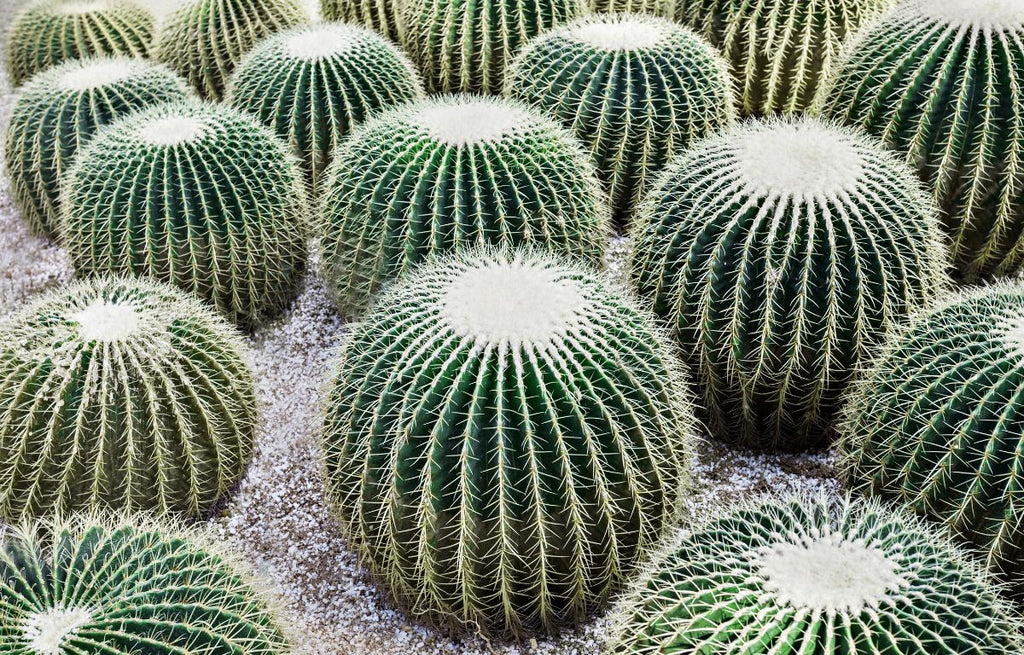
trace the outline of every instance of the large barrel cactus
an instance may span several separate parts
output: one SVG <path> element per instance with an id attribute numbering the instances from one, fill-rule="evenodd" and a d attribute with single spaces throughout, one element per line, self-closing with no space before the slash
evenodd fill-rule
<path id="1" fill-rule="evenodd" d="M 825 114 L 865 128 L 905 155 L 930 187 L 940 207 L 944 226 L 952 238 L 952 256 L 959 273 L 968 280 L 1014 273 L 1024 265 L 1024 67 L 1024 3 L 1013 0 L 907 0 L 872 27 L 863 31 L 849 46 L 820 103 Z"/>
<path id="2" fill-rule="evenodd" d="M 186 99 L 188 91 L 184 82 L 165 67 L 132 58 L 117 57 L 69 61 L 37 75 L 21 89 L 13 108 L 5 137 L 6 166 L 14 197 L 31 229 L 34 233 L 50 235 L 56 230 L 58 219 L 59 179 L 83 145 L 103 126 L 135 110 L 164 102 Z"/>
<path id="3" fill-rule="evenodd" d="M 1024 467 L 1024 410 L 1018 406 L 1024 386 L 1024 286 L 1005 284 L 955 296 L 916 319 L 908 329 L 893 337 L 850 399 L 841 431 L 846 477 L 852 487 L 903 503 L 951 528 L 983 553 L 989 567 L 1009 575 L 1018 591 L 1024 590 L 1024 495 L 1020 483 L 1020 472 Z"/>
<path id="4" fill-rule="evenodd" d="M 240 479 L 254 446 L 256 416 L 254 386 L 239 337 L 230 325 L 194 298 L 164 284 L 141 280 L 102 278 L 76 283 L 45 295 L 0 326 L 0 519 L 12 520 L 54 512 L 62 514 L 83 508 L 119 508 L 202 517 Z"/>
<path id="5" fill-rule="evenodd" d="M 275 32 L 309 22 L 309 16 L 301 0 L 184 0 L 182 4 L 163 20 L 157 44 L 157 57 L 190 82 L 205 98 L 220 99 L 231 75 L 245 54 L 259 42 Z"/>
<path id="6" fill-rule="evenodd" d="M 319 179 L 339 142 L 359 122 L 384 108 L 423 96 L 417 72 L 398 48 L 379 35 L 365 28 L 338 23 L 320 25 L 294 28 L 269 38 L 256 47 L 241 63 L 229 86 L 228 95 L 232 105 L 257 117 L 299 152 L 316 193 Z"/>
<path id="7" fill-rule="evenodd" d="M 586 0 L 487 0 L 480 2 L 469 0 L 402 0 L 402 41 L 422 73 L 428 92 L 459 92 L 501 93 L 508 64 L 517 51 L 527 40 L 560 23 L 571 20 L 587 11 Z"/>
<path id="8" fill-rule="evenodd" d="M 841 46 L 860 27 L 892 4 L 893 0 L 677 0 L 676 18 L 706 37 L 724 52 L 738 80 L 741 91 L 741 109 L 745 115 L 762 115 L 775 113 L 794 114 L 802 112 L 811 105 L 827 74 L 834 65 Z"/>
<path id="9" fill-rule="evenodd" d="M 148 655 L 203 654 L 285 655 L 290 650 L 268 601 L 235 558 L 206 543 L 204 536 L 142 519 L 84 517 L 53 524 L 26 525 L 5 534 L 0 544 L 0 654 L 23 655 L 144 654 Z"/>
<path id="10" fill-rule="evenodd" d="M 359 314 L 386 279 L 392 278 L 438 253 L 484 245 L 536 244 L 598 262 L 608 242 L 608 207 L 594 168 L 574 138 L 551 119 L 523 104 L 499 98 L 452 96 L 409 104 L 386 113 L 363 125 L 339 149 L 327 174 L 321 211 L 323 270 L 340 309 L 351 318 Z"/>
<path id="11" fill-rule="evenodd" d="M 844 499 L 835 504 L 825 497 L 797 496 L 764 499 L 745 504 L 691 532 L 680 544 L 664 553 L 623 603 L 616 625 L 615 655 L 939 655 L 999 655 L 1024 652 L 1016 611 L 999 598 L 998 586 L 944 534 L 920 523 L 914 517 L 869 501 Z"/>
<path id="12" fill-rule="evenodd" d="M 355 546 L 398 600 L 429 618 L 489 633 L 546 631 L 582 619 L 622 583 L 668 527 L 686 482 L 694 423 L 673 354 L 649 319 L 611 281 L 543 253 L 476 253 L 454 256 L 421 268 L 383 293 L 376 308 L 349 334 L 330 396 L 323 436 L 329 490 Z"/>
<path id="13" fill-rule="evenodd" d="M 365 26 L 396 42 L 400 40 L 401 28 L 400 19 L 401 15 L 400 6 L 401 0 L 320 0 L 321 16 L 328 21 L 342 21 L 353 24 Z"/>
<path id="14" fill-rule="evenodd" d="M 856 132 L 810 119 L 751 121 L 705 141 L 679 156 L 651 189 L 640 210 L 635 231 L 632 278 L 641 293 L 671 325 L 701 386 L 713 434 L 749 446 L 790 450 L 824 443 L 842 394 L 859 365 L 907 315 L 935 296 L 943 285 L 945 257 L 935 211 L 912 171 L 875 141 Z"/>
<path id="15" fill-rule="evenodd" d="M 144 274 L 175 284 L 213 302 L 226 315 L 247 326 L 281 310 L 294 296 L 306 263 L 307 210 L 302 176 L 295 158 L 269 130 L 232 108 L 190 100 L 156 106 L 133 114 L 105 128 L 82 151 L 62 181 L 60 236 L 78 273 L 121 272 Z"/>
<path id="16" fill-rule="evenodd" d="M 154 17 L 150 11 L 130 0 L 35 0 L 15 17 L 7 36 L 7 68 L 13 85 L 18 86 L 37 73 L 68 60 L 100 56 L 123 56 L 142 57 L 148 56 L 154 34 Z"/>
<path id="17" fill-rule="evenodd" d="M 732 121 L 734 114 L 733 99 L 727 64 L 711 46 L 691 31 L 660 17 L 621 14 L 588 16 L 545 33 L 525 45 L 510 67 L 507 83 L 509 94 L 543 109 L 557 117 L 589 147 L 603 181 L 610 190 L 612 209 L 621 221 L 629 218 L 643 188 L 664 166 L 672 154 Z"/>

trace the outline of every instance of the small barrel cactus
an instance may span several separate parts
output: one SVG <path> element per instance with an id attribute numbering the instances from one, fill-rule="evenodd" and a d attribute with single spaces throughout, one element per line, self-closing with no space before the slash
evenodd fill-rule
<path id="1" fill-rule="evenodd" d="M 934 208 L 910 169 L 872 139 L 848 129 L 806 119 L 751 121 L 702 142 L 678 157 L 652 187 L 640 209 L 635 232 L 631 275 L 641 294 L 653 302 L 655 312 L 670 323 L 702 388 L 711 430 L 717 436 L 749 446 L 789 450 L 822 444 L 828 437 L 840 398 L 858 366 L 902 319 L 943 290 L 945 257 Z"/>
<path id="2" fill-rule="evenodd" d="M 307 209 L 301 173 L 293 155 L 270 131 L 234 109 L 189 100 L 147 108 L 107 126 L 85 147 L 62 180 L 60 236 L 78 273 L 129 272 L 166 280 L 206 298 L 235 321 L 247 326 L 281 310 L 295 294 L 306 264 Z"/>
<path id="3" fill-rule="evenodd" d="M 742 90 L 741 109 L 745 115 L 762 115 L 776 113 L 797 114 L 811 106 L 843 43 L 859 28 L 892 4 L 893 0 L 682 0 L 676 4 L 676 19 L 700 33 L 723 51 L 730 63 Z"/>
<path id="4" fill-rule="evenodd" d="M 854 488 L 904 503 L 950 527 L 984 554 L 988 566 L 1009 576 L 1018 590 L 1024 590 L 1024 494 L 1019 482 L 1024 465 L 1024 415 L 1018 406 L 1024 381 L 1024 284 L 1000 284 L 949 299 L 922 315 L 893 339 L 855 389 L 840 427 L 847 482 Z"/>
<path id="5" fill-rule="evenodd" d="M 502 93 L 507 66 L 520 47 L 531 38 L 558 24 L 571 20 L 587 12 L 586 0 L 541 0 L 477 2 L 470 0 L 403 0 L 403 44 L 423 74 L 427 90 L 431 92 L 459 92 Z"/>
<path id="6" fill-rule="evenodd" d="M 610 190 L 612 209 L 621 222 L 627 220 L 648 180 L 660 171 L 673 153 L 731 122 L 735 114 L 727 64 L 709 44 L 692 32 L 668 20 L 646 15 L 590 15 L 545 33 L 528 43 L 512 62 L 507 81 L 509 94 L 552 113 L 574 132 L 589 147 L 603 181 Z"/>
<path id="7" fill-rule="evenodd" d="M 366 123 L 341 145 L 327 174 L 321 211 L 324 272 L 339 308 L 350 318 L 359 315 L 384 281 L 439 253 L 485 245 L 536 244 L 598 262 L 607 244 L 610 214 L 594 168 L 572 135 L 537 110 L 507 99 L 455 96 L 421 101 L 396 108 Z"/>
<path id="8" fill-rule="evenodd" d="M 0 519 L 12 520 L 54 512 L 62 514 L 84 508 L 119 508 L 202 517 L 240 479 L 254 446 L 256 416 L 254 384 L 245 361 L 241 341 L 232 327 L 210 309 L 173 287 L 145 280 L 97 278 L 54 291 L 26 307 L 0 327 Z"/>
<path id="9" fill-rule="evenodd" d="M 1024 3 L 1017 0 L 907 0 L 851 42 L 819 103 L 824 114 L 863 127 L 906 156 L 930 187 L 942 212 L 942 222 L 952 241 L 951 254 L 959 274 L 968 280 L 1011 274 L 1024 267 L 1024 29 Z"/>
<path id="10" fill-rule="evenodd" d="M 401 31 L 399 4 L 401 0 L 320 0 L 321 15 L 327 21 L 342 21 L 353 24 L 365 26 L 396 42 L 400 40 Z"/>
<path id="11" fill-rule="evenodd" d="M 16 16 L 8 34 L 7 43 L 7 67 L 13 85 L 18 86 L 37 73 L 69 60 L 100 56 L 116 56 L 147 57 L 149 53 L 154 34 L 154 17 L 150 11 L 130 0 L 37 0 Z"/>
<path id="12" fill-rule="evenodd" d="M 353 542 L 396 598 L 429 618 L 489 633 L 521 633 L 557 627 L 582 619 L 624 581 L 669 525 L 686 482 L 694 423 L 672 352 L 650 320 L 609 280 L 547 254 L 519 251 L 508 254 L 480 252 L 445 257 L 387 288 L 373 312 L 349 334 L 329 400 L 323 435 L 328 487 Z"/>
<path id="13" fill-rule="evenodd" d="M 300 154 L 315 191 L 319 179 L 340 139 L 348 134 L 354 125 L 383 108 L 423 96 L 417 72 L 398 48 L 379 35 L 365 28 L 338 23 L 328 23 L 315 26 L 293 28 L 264 41 L 245 58 L 233 77 L 227 93 L 232 105 L 253 115 L 272 128 Z"/>
<path id="14" fill-rule="evenodd" d="M 770 655 L 1000 655 L 1023 652 L 1020 623 L 1014 610 L 999 597 L 999 587 L 945 535 L 900 512 L 871 501 L 843 499 L 834 503 L 825 497 L 795 495 L 746 503 L 694 530 L 677 546 L 663 553 L 621 606 L 615 631 L 614 655 Z"/>
<path id="15" fill-rule="evenodd" d="M 286 655 L 289 646 L 264 593 L 249 577 L 240 561 L 209 544 L 202 534 L 162 525 L 149 519 L 78 517 L 58 523 L 27 524 L 5 534 L 0 544 L 0 652 L 16 655 L 128 654 L 168 655 L 172 653 L 270 655 Z"/>
<path id="16" fill-rule="evenodd" d="M 204 97 L 220 100 L 231 75 L 245 54 L 264 38 L 284 29 L 308 23 L 309 15 L 300 0 L 185 0 L 183 4 L 166 17 L 162 23 L 157 45 L 157 57 L 190 82 Z"/>
<path id="17" fill-rule="evenodd" d="M 6 165 L 14 196 L 33 233 L 51 235 L 56 229 L 58 218 L 59 179 L 79 150 L 99 128 L 135 110 L 164 102 L 186 99 L 188 92 L 185 83 L 168 69 L 139 59 L 118 57 L 73 60 L 40 73 L 22 88 L 12 110 L 5 138 Z"/>

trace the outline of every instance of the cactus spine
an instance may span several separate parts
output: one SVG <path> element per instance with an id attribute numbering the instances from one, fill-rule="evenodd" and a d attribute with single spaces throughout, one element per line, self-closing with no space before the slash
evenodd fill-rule
<path id="1" fill-rule="evenodd" d="M 101 56 L 119 56 L 146 57 L 149 53 L 154 30 L 154 17 L 149 11 L 129 0 L 36 0 L 16 16 L 7 37 L 7 67 L 13 86 L 19 86 L 37 73 L 69 60 Z"/>
<path id="2" fill-rule="evenodd" d="M 959 273 L 968 280 L 1012 274 L 1024 264 L 1024 108 L 1021 88 L 1024 83 L 1024 4 L 1011 0 L 970 1 L 966 0 L 908 0 L 852 42 L 820 103 L 827 115 L 865 128 L 905 155 L 930 187 L 942 213 L 943 225 L 952 238 L 952 256 Z"/>
<path id="3" fill-rule="evenodd" d="M 53 235 L 58 221 L 59 179 L 79 150 L 101 127 L 135 110 L 165 102 L 186 99 L 188 91 L 183 81 L 166 68 L 137 59 L 119 57 L 68 61 L 37 75 L 22 88 L 13 107 L 5 138 L 6 168 L 12 185 L 13 195 L 32 231 L 38 234 Z"/>
<path id="4" fill-rule="evenodd" d="M 640 15 L 597 15 L 585 17 L 537 36 L 522 49 L 511 65 L 507 82 L 509 94 L 548 111 L 571 129 L 587 146 L 610 193 L 613 212 L 623 223 L 631 214 L 643 188 L 664 167 L 671 155 L 734 120 L 733 99 L 727 64 L 713 48 L 694 33 L 666 19 Z"/>
<path id="5" fill-rule="evenodd" d="M 51 292 L 18 313 L 0 328 L 0 519 L 12 520 L 51 513 L 64 514 L 83 508 L 119 508 L 202 517 L 240 479 L 254 446 L 256 413 L 253 381 L 245 362 L 240 338 L 230 326 L 201 303 L 166 285 L 140 280 L 101 278 Z"/>
<path id="6" fill-rule="evenodd" d="M 634 233 L 632 277 L 641 294 L 653 302 L 655 312 L 669 322 L 701 384 L 713 434 L 745 445 L 789 450 L 825 442 L 841 395 L 861 361 L 911 312 L 934 297 L 943 287 L 945 255 L 932 205 L 909 169 L 869 137 L 812 119 L 752 121 L 706 140 L 679 156 L 654 185 L 641 208 Z"/>
<path id="7" fill-rule="evenodd" d="M 591 11 L 598 13 L 644 13 L 669 18 L 674 17 L 677 0 L 589 0 L 588 4 Z"/>
<path id="8" fill-rule="evenodd" d="M 321 14 L 324 19 L 330 21 L 340 21 L 364 26 L 379 33 L 389 39 L 396 42 L 400 41 L 401 35 L 401 13 L 399 8 L 400 0 L 320 0 Z"/>
<path id="9" fill-rule="evenodd" d="M 354 544 L 397 599 L 430 618 L 492 633 L 550 630 L 582 619 L 619 586 L 668 526 L 685 483 L 694 423 L 671 351 L 649 319 L 608 280 L 546 254 L 518 252 L 508 255 L 476 253 L 450 257 L 423 267 L 385 290 L 374 310 L 349 334 L 329 400 L 323 436 L 329 490 Z"/>

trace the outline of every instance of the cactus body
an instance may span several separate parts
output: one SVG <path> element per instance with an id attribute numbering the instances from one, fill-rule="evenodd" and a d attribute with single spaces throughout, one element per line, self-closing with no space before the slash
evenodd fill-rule
<path id="1" fill-rule="evenodd" d="M 679 546 L 663 554 L 623 604 L 617 624 L 615 655 L 770 655 L 997 655 L 1020 652 L 1024 646 L 1015 612 L 999 598 L 998 589 L 976 563 L 945 536 L 905 514 L 871 501 L 844 499 L 834 508 L 827 498 L 790 496 L 745 504 L 693 531 Z"/>
<path id="2" fill-rule="evenodd" d="M 338 21 L 365 26 L 396 42 L 400 41 L 401 30 L 399 5 L 401 0 L 320 0 L 321 15 L 326 21 Z"/>
<path id="3" fill-rule="evenodd" d="M 307 212 L 301 174 L 296 160 L 269 130 L 233 109 L 192 101 L 161 105 L 137 112 L 105 128 L 83 150 L 62 181 L 61 238 L 78 273 L 131 272 L 171 282 L 209 300 L 230 318 L 247 326 L 281 310 L 293 297 L 305 268 Z"/>
<path id="4" fill-rule="evenodd" d="M 969 280 L 1012 274 L 1024 264 L 1024 91 L 1024 3 L 1008 0 L 977 2 L 966 0 L 908 0 L 851 42 L 820 102 L 826 115 L 863 127 L 906 156 L 932 190 L 952 242 L 952 257 L 960 275 Z"/>
<path id="5" fill-rule="evenodd" d="M 591 11 L 598 13 L 644 13 L 669 18 L 674 17 L 677 0 L 589 0 L 589 7 Z"/>
<path id="6" fill-rule="evenodd" d="M 164 102 L 186 99 L 188 91 L 183 81 L 166 68 L 137 59 L 117 57 L 70 61 L 39 74 L 22 88 L 13 108 L 6 133 L 6 165 L 14 196 L 33 233 L 53 235 L 58 221 L 59 179 L 79 150 L 101 127 L 135 110 Z"/>
<path id="7" fill-rule="evenodd" d="M 482 2 L 467 0 L 403 0 L 403 44 L 422 73 L 427 90 L 432 93 L 453 92 L 500 93 L 503 88 L 507 67 L 519 48 L 531 38 L 558 24 L 572 20 L 586 12 L 586 0 L 528 0 L 524 2 L 512 2 L 508 0 L 486 0 Z"/>
<path id="8" fill-rule="evenodd" d="M 301 155 L 315 193 L 321 175 L 340 140 L 358 123 L 379 110 L 423 96 L 418 74 L 399 49 L 377 34 L 367 29 L 345 24 L 324 24 L 318 26 L 294 28 L 266 40 L 246 57 L 232 79 L 228 94 L 232 105 L 255 116 L 284 139 Z"/>
<path id="9" fill-rule="evenodd" d="M 653 301 L 655 311 L 672 325 L 689 365 L 700 380 L 713 434 L 745 445 L 789 450 L 825 442 L 838 401 L 858 366 L 905 316 L 936 295 L 944 283 L 944 253 L 933 207 L 911 170 L 873 140 L 855 132 L 809 119 L 753 121 L 708 139 L 678 157 L 651 189 L 638 214 L 631 275 L 641 294 Z"/>
<path id="10" fill-rule="evenodd" d="M 1024 589 L 1024 492 L 1020 491 L 1019 473 L 1024 465 L 1024 417 L 1018 407 L 1024 376 L 1021 357 L 1024 352 L 1024 286 L 1006 284 L 951 298 L 917 319 L 910 327 L 892 338 L 850 400 L 841 429 L 846 478 L 852 487 L 909 505 L 913 509 L 950 527 L 984 554 L 988 566 L 1009 575 L 1018 591 Z"/>
<path id="11" fill-rule="evenodd" d="M 104 278 L 76 283 L 42 297 L 3 324 L 0 335 L 0 518 L 12 520 L 54 512 L 63 514 L 83 508 L 119 508 L 202 517 L 241 476 L 253 448 L 256 417 L 253 381 L 245 363 L 240 339 L 228 323 L 200 303 L 170 286 L 143 280 Z"/>
<path id="12" fill-rule="evenodd" d="M 59 655 L 113 653 L 168 655 L 176 653 L 284 655 L 289 649 L 265 598 L 232 559 L 201 543 L 201 536 L 139 519 L 100 519 L 84 517 L 61 523 L 28 525 L 7 533 L 0 544 L 0 651 L 5 655 Z"/>
<path id="13" fill-rule="evenodd" d="M 384 291 L 376 308 L 349 335 L 329 401 L 324 433 L 328 487 L 354 543 L 396 598 L 431 618 L 493 633 L 551 630 L 583 618 L 619 586 L 667 527 L 686 481 L 694 422 L 669 348 L 647 317 L 604 278 L 540 253 L 475 253 L 449 257 L 421 268 Z"/>
<path id="14" fill-rule="evenodd" d="M 742 92 L 740 105 L 744 115 L 763 115 L 775 113 L 794 114 L 802 112 L 809 107 L 836 59 L 841 46 L 856 30 L 892 4 L 893 0 L 677 0 L 676 19 L 700 33 L 721 49 L 730 62 Z"/>
<path id="15" fill-rule="evenodd" d="M 610 194 L 613 211 L 621 221 L 627 220 L 648 180 L 660 172 L 672 154 L 731 122 L 734 115 L 732 90 L 726 63 L 711 46 L 692 32 L 665 19 L 638 15 L 599 15 L 586 17 L 544 33 L 525 45 L 510 67 L 507 84 L 510 95 L 542 108 L 558 118 L 587 145 Z"/>
<path id="16" fill-rule="evenodd" d="M 230 77 L 241 60 L 258 42 L 279 31 L 309 22 L 309 16 L 299 0 L 185 0 L 183 4 L 162 21 L 157 47 L 157 57 L 183 77 L 205 97 L 216 100 L 221 98 Z"/>
<path id="17" fill-rule="evenodd" d="M 129 0 L 36 0 L 15 18 L 7 37 L 7 67 L 13 86 L 19 86 L 37 73 L 69 60 L 101 56 L 118 56 L 145 57 L 149 55 L 154 29 L 154 17 L 148 10 Z"/>
<path id="18" fill-rule="evenodd" d="M 350 317 L 358 316 L 384 281 L 437 254 L 484 245 L 535 244 L 598 262 L 608 241 L 608 208 L 593 166 L 571 135 L 549 118 L 523 104 L 499 98 L 449 97 L 422 101 L 394 109 L 365 124 L 341 145 L 327 174 L 321 211 L 324 273 L 340 309 Z"/>

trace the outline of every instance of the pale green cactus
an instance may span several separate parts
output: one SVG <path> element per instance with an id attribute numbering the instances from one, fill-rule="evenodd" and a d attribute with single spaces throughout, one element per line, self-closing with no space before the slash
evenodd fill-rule
<path id="1" fill-rule="evenodd" d="M 674 17 L 676 4 L 685 0 L 589 0 L 588 4 L 591 11 L 599 13 L 645 13 L 670 18 Z"/>
<path id="2" fill-rule="evenodd" d="M 871 501 L 794 495 L 745 503 L 699 526 L 656 559 L 652 567 L 622 604 L 613 628 L 615 655 L 938 655 L 999 655 L 1024 652 L 1020 621 L 1015 610 L 1000 598 L 1000 588 L 948 536 L 921 523 L 914 516 Z"/>
<path id="3" fill-rule="evenodd" d="M 100 56 L 121 56 L 148 57 L 154 35 L 154 17 L 150 11 L 130 0 L 35 0 L 15 17 L 7 36 L 7 67 L 13 86 L 20 85 L 39 72 L 69 60 Z"/>
<path id="4" fill-rule="evenodd" d="M 183 0 L 182 4 L 162 21 L 157 46 L 157 57 L 183 77 L 206 98 L 217 100 L 221 98 L 230 77 L 241 60 L 259 41 L 281 30 L 308 23 L 308 13 L 300 0 Z"/>
<path id="5" fill-rule="evenodd" d="M 49 292 L 0 326 L 0 520 L 14 520 L 53 513 L 63 515 L 83 508 L 140 510 L 202 517 L 239 481 L 254 447 L 256 417 L 254 383 L 246 363 L 242 341 L 232 327 L 199 301 L 167 285 L 144 280 L 100 278 Z"/>
<path id="6" fill-rule="evenodd" d="M 643 189 L 678 150 L 732 122 L 735 112 L 727 62 L 699 36 L 667 19 L 641 15 L 616 14 L 588 16 L 549 31 L 528 42 L 512 62 L 507 79 L 508 94 L 557 116 L 588 147 L 609 192 L 613 211 L 621 223 L 628 221 Z"/>
<path id="7" fill-rule="evenodd" d="M 634 232 L 632 281 L 674 331 L 686 361 L 699 380 L 713 435 L 748 446 L 789 450 L 826 443 L 842 396 L 856 370 L 908 315 L 940 292 L 946 282 L 944 249 L 934 207 L 910 169 L 876 141 L 855 131 L 808 118 L 747 122 L 706 140 L 679 156 L 652 187 L 640 209 Z"/>
<path id="8" fill-rule="evenodd" d="M 584 619 L 622 585 L 670 525 L 687 486 L 695 423 L 673 351 L 652 321 L 610 280 L 546 253 L 477 253 L 452 256 L 421 267 L 383 292 L 374 310 L 348 334 L 335 381 L 329 396 L 323 436 L 328 488 L 352 543 L 398 601 L 431 620 L 493 634 L 551 631 Z"/>
<path id="9" fill-rule="evenodd" d="M 133 111 L 164 102 L 185 99 L 189 93 L 185 83 L 167 68 L 134 58 L 118 57 L 73 60 L 49 69 L 37 75 L 21 89 L 13 107 L 5 138 L 6 169 L 14 197 L 32 231 L 37 234 L 52 235 L 58 224 L 59 179 L 83 145 L 103 126 Z"/>
<path id="10" fill-rule="evenodd" d="M 353 24 L 365 26 L 396 42 L 400 41 L 401 36 L 401 17 L 400 4 L 402 0 L 320 0 L 321 15 L 327 21 L 342 21 Z"/>
<path id="11" fill-rule="evenodd" d="M 289 143 L 301 157 L 315 195 L 332 152 L 357 123 L 385 108 L 420 98 L 423 94 L 417 72 L 399 48 L 374 32 L 364 28 L 340 23 L 327 23 L 314 26 L 293 28 L 265 40 L 245 58 L 232 78 L 228 91 L 230 104 L 255 116 Z"/>
<path id="12" fill-rule="evenodd" d="M 570 133 L 536 109 L 512 100 L 471 96 L 450 96 L 411 103 L 384 113 L 360 127 L 341 145 L 327 174 L 320 213 L 323 272 L 340 310 L 349 318 L 358 317 L 385 281 L 438 254 L 489 244 L 498 246 L 537 245 L 595 262 L 600 261 L 609 237 L 609 210 L 593 165 Z"/>
<path id="13" fill-rule="evenodd" d="M 306 265 L 308 208 L 299 163 L 269 129 L 230 107 L 190 100 L 147 108 L 107 126 L 84 148 L 62 181 L 60 237 L 78 274 L 121 272 L 148 275 L 197 293 L 239 324 L 250 326 L 286 307 L 296 292 Z"/>
<path id="14" fill-rule="evenodd" d="M 826 115 L 864 128 L 904 155 L 930 187 L 942 213 L 942 221 L 952 240 L 951 255 L 959 274 L 967 280 L 1014 274 L 1024 265 L 1024 37 L 1024 3 L 1014 0 L 907 0 L 851 42 L 819 103 Z"/>

